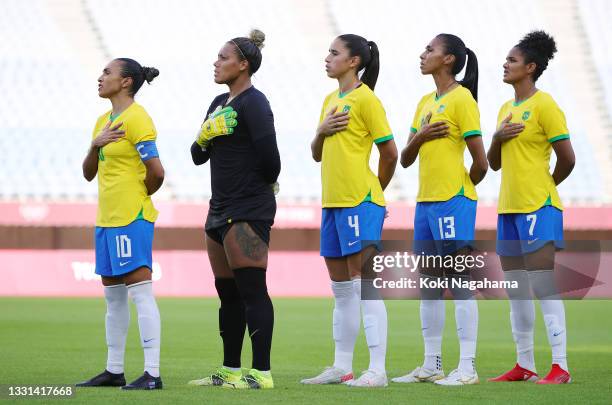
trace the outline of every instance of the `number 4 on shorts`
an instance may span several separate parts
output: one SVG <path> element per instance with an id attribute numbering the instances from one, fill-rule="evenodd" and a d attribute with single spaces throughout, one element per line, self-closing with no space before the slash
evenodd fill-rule
<path id="1" fill-rule="evenodd" d="M 355 237 L 359 237 L 360 235 L 359 228 L 359 224 L 358 215 L 354 215 L 352 216 L 348 216 L 348 223 L 349 227 L 353 228 L 355 233 Z"/>

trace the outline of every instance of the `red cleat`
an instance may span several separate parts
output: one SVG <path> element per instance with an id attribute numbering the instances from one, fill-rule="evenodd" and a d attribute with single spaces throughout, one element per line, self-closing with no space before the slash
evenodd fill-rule
<path id="1" fill-rule="evenodd" d="M 569 373 L 561 368 L 558 364 L 553 364 L 550 372 L 543 378 L 536 382 L 536 384 L 565 384 L 571 382 L 571 377 Z"/>
<path id="2" fill-rule="evenodd" d="M 503 374 L 497 377 L 488 379 L 489 382 L 506 382 L 529 381 L 535 381 L 539 378 L 537 374 L 529 370 L 522 367 L 517 363 L 514 368 Z"/>

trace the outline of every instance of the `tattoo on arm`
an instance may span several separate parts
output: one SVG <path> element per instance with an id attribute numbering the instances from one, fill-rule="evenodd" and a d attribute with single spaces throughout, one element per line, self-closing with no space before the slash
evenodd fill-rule
<path id="1" fill-rule="evenodd" d="M 241 251 L 245 256 L 253 260 L 258 261 L 264 258 L 267 254 L 268 247 L 255 232 L 251 228 L 246 222 L 240 222 L 235 224 L 234 224 L 236 240 Z"/>

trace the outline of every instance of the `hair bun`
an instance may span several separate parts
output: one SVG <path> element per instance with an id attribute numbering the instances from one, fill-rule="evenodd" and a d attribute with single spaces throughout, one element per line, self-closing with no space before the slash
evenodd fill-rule
<path id="1" fill-rule="evenodd" d="M 539 54 L 543 56 L 548 60 L 553 59 L 554 55 L 557 51 L 556 43 L 553 37 L 544 31 L 540 30 L 536 30 L 538 31 L 533 31 L 524 36 L 519 45 L 533 50 Z"/>
<path id="2" fill-rule="evenodd" d="M 252 29 L 250 33 L 249 34 L 249 39 L 254 43 L 257 48 L 261 49 L 264 47 L 265 35 L 263 32 L 257 29 Z"/>
<path id="3" fill-rule="evenodd" d="M 144 67 L 142 68 L 144 76 L 146 82 L 150 84 L 151 81 L 159 75 L 159 70 L 153 67 Z"/>

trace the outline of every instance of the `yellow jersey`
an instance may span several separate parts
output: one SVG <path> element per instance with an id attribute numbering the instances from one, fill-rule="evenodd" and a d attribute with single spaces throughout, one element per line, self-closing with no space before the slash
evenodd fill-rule
<path id="1" fill-rule="evenodd" d="M 477 200 L 477 194 L 468 172 L 464 164 L 465 138 L 472 136 L 481 136 L 480 115 L 477 103 L 468 89 L 460 85 L 438 98 L 435 91 L 424 96 L 419 103 L 416 110 L 411 128 L 412 133 L 418 132 L 425 123 L 426 116 L 431 112 L 430 124 L 435 122 L 442 121 L 447 123 L 449 133 L 447 137 L 437 139 L 426 142 L 419 149 L 419 188 L 417 196 L 417 202 L 435 202 L 446 201 L 457 195 L 462 195 L 473 200 Z"/>
<path id="2" fill-rule="evenodd" d="M 154 207 L 144 183 L 146 169 L 136 148 L 136 144 L 145 141 L 151 141 L 156 139 L 156 130 L 152 120 L 143 107 L 134 102 L 112 121 L 117 123 L 122 122 L 120 129 L 125 130 L 125 136 L 118 141 L 109 143 L 99 150 L 98 173 L 98 181 L 99 201 L 97 213 L 96 226 L 103 227 L 118 227 L 127 225 L 135 220 L 142 212 L 142 218 L 153 223 L 157 218 L 158 212 Z M 111 119 L 111 110 L 98 117 L 93 133 L 92 140 L 96 137 Z"/>
<path id="3" fill-rule="evenodd" d="M 354 207 L 365 201 L 370 201 L 381 206 L 385 206 L 384 194 L 377 175 L 373 173 L 369 165 L 370 156 L 373 144 L 392 140 L 393 136 L 382 104 L 372 90 L 365 84 L 361 85 L 347 93 L 342 94 L 337 90 L 331 93 L 325 98 L 321 112 L 319 123 L 323 121 L 325 116 L 332 107 L 337 106 L 337 112 L 349 111 L 349 121 L 346 129 L 325 138 L 323 145 L 321 168 L 322 190 L 322 204 L 323 208 Z"/>
<path id="4" fill-rule="evenodd" d="M 511 113 L 511 122 L 524 124 L 525 128 L 518 136 L 505 142 L 501 146 L 501 164 L 502 178 L 498 206 L 498 213 L 528 213 L 536 211 L 545 205 L 551 205 L 561 210 L 563 209 L 550 169 L 549 165 L 553 142 L 570 138 L 564 114 L 554 100 L 548 93 L 538 90 L 535 94 L 519 103 L 510 100 L 502 105 L 497 118 L 498 126 Z"/>

